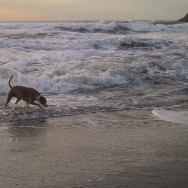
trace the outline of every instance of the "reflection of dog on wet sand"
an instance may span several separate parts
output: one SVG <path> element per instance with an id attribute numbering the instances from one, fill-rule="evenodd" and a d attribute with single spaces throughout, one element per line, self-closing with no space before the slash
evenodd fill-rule
<path id="1" fill-rule="evenodd" d="M 30 104 L 35 105 L 41 108 L 43 107 L 47 107 L 47 105 L 45 97 L 41 96 L 41 94 L 37 91 L 35 89 L 22 86 L 16 86 L 12 87 L 10 83 L 13 77 L 14 76 L 12 76 L 9 81 L 9 84 L 10 90 L 8 94 L 7 100 L 5 106 L 9 103 L 12 98 L 12 97 L 16 97 L 17 99 L 15 103 L 15 108 L 16 106 L 20 100 L 24 100 L 27 104 L 27 107 Z M 37 101 L 38 103 L 34 102 Z"/>

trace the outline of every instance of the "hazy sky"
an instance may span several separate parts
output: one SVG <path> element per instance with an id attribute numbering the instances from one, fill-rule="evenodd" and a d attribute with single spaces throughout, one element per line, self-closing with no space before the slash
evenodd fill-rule
<path id="1" fill-rule="evenodd" d="M 47 20 L 51 21 L 56 20 L 146 20 L 169 20 L 178 19 L 184 16 L 188 11 L 188 0 L 0 0 L 0 21 L 36 21 Z"/>

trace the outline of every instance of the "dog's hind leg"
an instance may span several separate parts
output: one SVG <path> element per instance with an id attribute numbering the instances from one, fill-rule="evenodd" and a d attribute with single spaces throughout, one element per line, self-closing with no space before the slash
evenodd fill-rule
<path id="1" fill-rule="evenodd" d="M 7 106 L 7 105 L 10 101 L 12 99 L 12 95 L 13 94 L 9 93 L 7 99 L 5 106 Z"/>
<path id="2" fill-rule="evenodd" d="M 5 106 L 7 106 L 10 101 L 12 97 L 9 98 L 8 96 Z"/>

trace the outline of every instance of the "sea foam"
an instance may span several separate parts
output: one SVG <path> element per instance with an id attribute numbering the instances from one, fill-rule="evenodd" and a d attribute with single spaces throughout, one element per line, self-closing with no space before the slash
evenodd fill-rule
<path id="1" fill-rule="evenodd" d="M 0 23 L 0 80 L 0 93 L 7 93 L 9 88 L 8 81 L 13 74 L 14 78 L 11 85 L 22 85 L 35 88 L 44 93 L 70 93 L 76 91 L 93 90 L 124 85 L 141 84 L 144 82 L 159 83 L 167 83 L 177 81 L 187 82 L 188 60 L 186 51 L 187 47 L 187 39 L 188 24 L 167 25 L 163 24 L 156 24 L 150 21 L 135 21 L 131 22 L 115 21 L 105 21 L 103 22 L 55 22 L 47 23 L 43 22 L 19 23 Z"/>

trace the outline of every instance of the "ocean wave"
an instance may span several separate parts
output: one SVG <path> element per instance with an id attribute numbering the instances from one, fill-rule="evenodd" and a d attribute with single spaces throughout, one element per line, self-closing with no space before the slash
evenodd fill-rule
<path id="1" fill-rule="evenodd" d="M 137 48 L 144 49 L 142 48 L 153 49 L 160 49 L 183 45 L 187 45 L 186 39 L 182 38 L 178 39 L 174 41 L 170 38 L 156 38 L 150 38 L 146 36 L 145 37 L 141 36 L 103 36 L 102 39 L 100 35 L 92 36 L 88 38 L 79 38 L 71 39 L 67 37 L 62 38 L 57 36 L 51 38 L 46 34 L 42 33 L 38 33 L 33 35 L 27 34 L 29 35 L 16 34 L 7 38 L 7 37 L 0 38 L 0 48 L 14 49 L 23 50 L 23 51 L 28 50 L 44 50 L 49 51 L 49 50 L 53 51 L 58 50 L 80 50 L 103 49 L 107 49 L 124 50 L 132 48 Z M 43 41 L 43 37 L 47 37 L 44 39 Z"/>
<path id="2" fill-rule="evenodd" d="M 110 22 L 94 22 L 90 23 L 86 22 L 70 23 L 61 23 L 57 26 L 54 27 L 55 30 L 64 31 L 74 32 L 89 33 L 93 33 L 91 32 L 98 33 L 117 34 L 127 34 L 133 32 L 178 32 L 187 33 L 188 29 L 187 24 L 172 24 L 174 25 L 158 24 L 154 23 L 151 21 L 139 21 L 123 22 L 119 22 L 114 21 Z"/>
<path id="3" fill-rule="evenodd" d="M 94 90 L 104 88 L 108 88 L 116 86 L 127 85 L 135 83 L 136 84 L 140 84 L 145 81 L 150 82 L 157 84 L 172 82 L 177 81 L 184 81 L 188 80 L 187 74 L 188 72 L 188 63 L 186 59 L 182 59 L 174 63 L 165 61 L 137 62 L 132 62 L 124 67 L 107 67 L 105 71 L 103 65 L 99 66 L 96 71 L 90 72 L 90 67 L 88 70 L 87 68 L 79 70 L 71 71 L 61 68 L 57 69 L 56 65 L 52 66 L 47 66 L 44 68 L 33 71 L 31 70 L 28 75 L 29 69 L 16 70 L 5 65 L 1 65 L 1 72 L 0 77 L 1 81 L 0 86 L 0 93 L 7 93 L 8 89 L 8 80 L 12 74 L 17 76 L 13 81 L 13 85 L 24 85 L 29 87 L 33 87 L 44 93 L 70 93 L 76 91 L 90 90 Z"/>
<path id="4" fill-rule="evenodd" d="M 18 72 L 15 78 L 16 79 L 12 81 L 14 86 L 14 82 L 16 82 L 16 85 L 23 85 L 28 87 L 32 87 L 42 92 L 47 93 L 70 93 L 75 91 L 86 90 L 93 90 L 103 88 L 111 87 L 127 83 L 126 79 L 123 75 L 123 71 L 108 71 L 102 74 L 98 75 L 90 75 L 89 73 L 81 74 L 74 74 L 66 73 L 65 75 L 61 75 L 60 71 L 54 70 L 53 73 L 49 73 L 49 71 L 41 73 L 39 72 L 35 74 L 22 74 Z M 5 78 L 7 79 L 3 78 L 1 83 L 0 84 L 0 93 L 7 93 L 8 89 L 8 77 Z M 10 77 L 11 73 L 11 70 L 9 73 L 5 73 Z"/>
<path id="5" fill-rule="evenodd" d="M 17 34 L 13 33 L 9 33 L 11 34 L 6 34 L 2 35 L 1 33 L 0 38 L 11 39 L 38 39 L 43 38 L 47 36 L 49 35 L 46 33 L 36 33 L 30 34 L 32 33 L 28 34 L 30 33 L 15 33 Z"/>
<path id="6" fill-rule="evenodd" d="M 187 24 L 168 25 L 162 24 L 155 24 L 151 22 L 147 21 L 133 22 L 122 22 L 112 21 L 110 22 L 63 22 L 41 23 L 26 23 L 0 24 L 0 48 L 10 49 L 14 49 L 26 51 L 31 50 L 44 50 L 48 51 L 57 50 L 81 50 L 100 49 L 107 49 L 124 50 L 132 48 L 138 48 L 143 49 L 145 48 L 149 50 L 156 49 L 162 49 L 168 47 L 187 46 L 187 36 L 181 32 L 188 33 L 188 28 Z M 175 33 L 179 33 L 176 36 Z"/>
<path id="7" fill-rule="evenodd" d="M 116 34 L 126 34 L 131 32 L 132 31 L 128 28 L 124 26 L 120 25 L 112 26 L 107 28 L 101 27 L 103 28 L 99 27 L 95 27 L 97 28 L 92 27 L 92 28 L 87 26 L 83 26 L 81 24 L 79 28 L 79 25 L 78 27 L 74 27 L 60 26 L 55 27 L 54 29 L 56 29 L 60 31 L 76 32 L 85 33 L 99 33 Z"/>
<path id="8" fill-rule="evenodd" d="M 187 42 L 187 33 L 181 33 L 188 30 L 188 24 L 167 25 L 163 24 L 155 24 L 149 21 L 129 22 L 122 22 L 110 21 L 108 22 L 63 22 L 41 23 L 0 23 L 0 53 L 1 57 L 0 64 L 0 93 L 7 93 L 9 89 L 8 85 L 8 81 L 11 76 L 16 75 L 12 84 L 22 85 L 33 87 L 42 92 L 47 93 L 70 93 L 75 91 L 94 90 L 132 84 L 140 84 L 144 82 L 151 82 L 155 84 L 166 83 L 176 81 L 182 81 L 187 82 L 188 78 L 187 73 L 188 73 Z M 129 33 L 125 35 L 120 33 L 124 30 Z M 70 29 L 74 31 L 69 33 Z"/>
<path id="9" fill-rule="evenodd" d="M 132 48 L 148 49 L 152 50 L 154 47 L 154 49 L 158 49 L 167 48 L 173 45 L 173 42 L 171 41 L 166 40 L 148 39 L 130 39 L 132 38 L 129 39 L 120 41 L 119 45 L 119 49 L 122 50 L 124 50 Z"/>
<path id="10" fill-rule="evenodd" d="M 124 21 L 98 21 L 88 22 L 85 21 L 81 22 L 32 22 L 22 23 L 24 22 L 4 23 L 0 23 L 0 27 L 1 31 L 6 33 L 8 33 L 14 31 L 24 34 L 26 30 L 37 33 L 53 32 L 62 31 L 76 32 L 85 33 L 97 33 L 118 34 L 127 34 L 133 32 L 156 32 L 183 33 L 187 33 L 188 31 L 188 24 L 186 23 L 170 24 L 171 25 L 160 23 L 158 23 L 150 21 L 128 21 L 130 22 Z"/>

